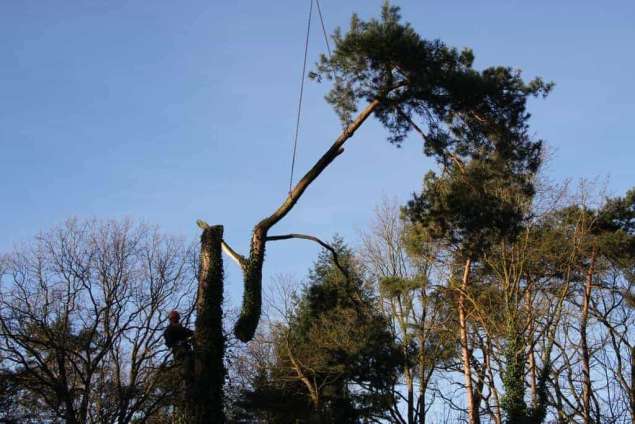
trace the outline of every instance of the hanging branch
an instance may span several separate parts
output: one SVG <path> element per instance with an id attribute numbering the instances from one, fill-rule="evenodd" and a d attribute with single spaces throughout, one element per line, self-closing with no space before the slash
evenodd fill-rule
<path id="1" fill-rule="evenodd" d="M 262 283 L 262 270 L 265 252 L 265 246 L 268 239 L 267 234 L 270 228 L 283 219 L 294 206 L 307 188 L 333 161 L 336 157 L 343 153 L 343 145 L 380 105 L 380 100 L 376 99 L 367 105 L 365 109 L 349 124 L 331 146 L 294 187 L 284 201 L 273 214 L 261 220 L 254 228 L 252 232 L 249 257 L 244 257 L 235 252 L 226 242 L 222 244 L 223 251 L 239 265 L 243 271 L 244 281 L 244 290 L 243 301 L 240 316 L 234 328 L 234 332 L 241 341 L 246 342 L 252 339 L 260 318 L 262 297 L 261 289 Z"/>

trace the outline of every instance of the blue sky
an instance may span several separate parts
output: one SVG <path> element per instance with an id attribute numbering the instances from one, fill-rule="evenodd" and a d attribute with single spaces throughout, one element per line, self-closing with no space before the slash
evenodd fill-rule
<path id="1" fill-rule="evenodd" d="M 189 239 L 197 237 L 196 218 L 225 226 L 226 239 L 240 252 L 247 253 L 250 228 L 279 205 L 287 191 L 308 1 L 220 1 L 24 0 L 0 2 L 0 252 L 69 217 L 137 218 Z M 548 172 L 552 179 L 610 177 L 609 189 L 617 195 L 634 185 L 635 136 L 631 122 L 635 114 L 634 53 L 635 31 L 635 1 L 445 1 L 402 0 L 402 14 L 425 38 L 439 38 L 456 47 L 472 47 L 476 56 L 476 66 L 507 65 L 523 69 L 527 78 L 539 75 L 558 84 L 549 99 L 531 101 L 532 132 L 545 140 L 554 154 Z M 401 150 L 385 142 L 386 132 L 375 122 L 368 123 L 350 140 L 347 149 L 307 192 L 296 207 L 272 233 L 305 232 L 327 239 L 338 232 L 355 244 L 357 231 L 365 227 L 382 195 L 405 201 L 419 187 L 423 176 L 433 163 L 422 155 L 419 139 L 408 139 Z M 337 136 L 341 125 L 323 98 L 327 85 L 307 84 L 296 172 L 300 176 Z M 271 243 L 265 268 L 265 282 L 278 273 L 304 275 L 318 249 L 305 240 Z M 377 16 L 381 0 L 321 1 L 328 29 L 346 25 L 353 11 L 364 17 Z M 242 295 L 241 282 L 233 264 L 227 261 L 229 295 L 236 300 Z M 314 24 L 310 52 L 311 64 L 324 49 L 318 26 Z"/>

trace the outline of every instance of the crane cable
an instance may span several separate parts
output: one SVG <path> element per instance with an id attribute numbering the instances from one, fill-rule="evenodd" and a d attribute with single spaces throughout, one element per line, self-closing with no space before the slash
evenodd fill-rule
<path id="1" fill-rule="evenodd" d="M 321 9 L 320 5 L 319 0 L 316 0 L 316 3 L 319 16 L 321 24 L 323 34 L 326 47 L 327 49 L 329 59 L 331 55 L 331 53 L 330 44 L 329 44 L 327 32 L 325 26 L 324 20 Z"/>
<path id="2" fill-rule="evenodd" d="M 294 137 L 292 158 L 289 185 L 289 195 L 291 194 L 293 183 L 293 177 L 295 164 L 297 153 L 302 105 L 305 81 L 306 77 L 306 69 L 310 34 L 313 12 L 313 4 L 316 3 L 319 17 L 324 38 L 329 58 L 331 55 L 331 51 L 320 5 L 319 0 L 310 0 L 309 14 L 307 24 L 302 72 L 297 111 L 295 132 Z"/>

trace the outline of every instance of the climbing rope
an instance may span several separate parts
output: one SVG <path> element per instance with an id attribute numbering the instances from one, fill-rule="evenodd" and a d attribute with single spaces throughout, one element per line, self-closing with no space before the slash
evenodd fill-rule
<path id="1" fill-rule="evenodd" d="M 297 111 L 296 120 L 296 124 L 293 143 L 293 147 L 289 186 L 289 194 L 291 194 L 293 183 L 294 170 L 297 153 L 301 115 L 304 87 L 306 76 L 306 68 L 308 55 L 309 41 L 312 21 L 314 1 L 317 6 L 318 13 L 325 42 L 329 57 L 331 56 L 331 51 L 325 26 L 324 20 L 319 1 L 320 0 L 310 0 L 309 14 L 308 16 L 305 43 L 303 64 Z"/>

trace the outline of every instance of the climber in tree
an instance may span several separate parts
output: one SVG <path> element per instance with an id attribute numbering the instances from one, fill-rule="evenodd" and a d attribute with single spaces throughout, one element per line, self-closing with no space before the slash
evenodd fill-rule
<path id="1" fill-rule="evenodd" d="M 190 356 L 192 349 L 191 350 L 190 338 L 194 335 L 193 331 L 183 326 L 180 322 L 180 315 L 178 311 L 172 310 L 168 316 L 170 322 L 164 333 L 164 337 L 166 346 L 171 349 L 175 360 L 181 362 L 188 358 Z"/>

